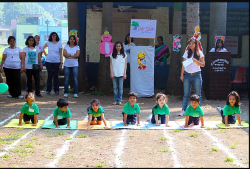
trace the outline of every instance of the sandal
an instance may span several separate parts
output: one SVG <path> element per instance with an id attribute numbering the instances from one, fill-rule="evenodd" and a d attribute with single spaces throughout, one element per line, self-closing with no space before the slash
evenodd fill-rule
<path id="1" fill-rule="evenodd" d="M 118 105 L 122 106 L 123 105 L 120 101 L 118 104 Z"/>
<path id="2" fill-rule="evenodd" d="M 114 102 L 113 105 L 117 105 L 117 102 Z"/>

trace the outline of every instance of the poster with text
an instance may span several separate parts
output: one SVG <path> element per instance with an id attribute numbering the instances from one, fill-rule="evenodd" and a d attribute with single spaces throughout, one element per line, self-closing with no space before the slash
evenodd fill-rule
<path id="1" fill-rule="evenodd" d="M 238 54 L 238 36 L 226 36 L 225 39 L 225 43 L 224 47 L 229 51 L 232 53 L 230 54 Z"/>
<path id="2" fill-rule="evenodd" d="M 133 38 L 144 38 L 155 39 L 156 34 L 156 30 L 157 20 L 153 20 L 139 19 L 131 19 L 130 32 L 130 37 Z"/>

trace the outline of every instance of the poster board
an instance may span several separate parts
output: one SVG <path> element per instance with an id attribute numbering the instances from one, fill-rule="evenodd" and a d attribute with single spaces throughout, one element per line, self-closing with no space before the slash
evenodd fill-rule
<path id="1" fill-rule="evenodd" d="M 155 39 L 156 33 L 157 20 L 140 19 L 131 19 L 130 32 L 130 37 L 133 38 L 142 38 Z"/>
<path id="2" fill-rule="evenodd" d="M 230 50 L 231 54 L 236 55 L 238 54 L 238 36 L 226 36 L 225 39 L 225 47 L 229 52 Z"/>

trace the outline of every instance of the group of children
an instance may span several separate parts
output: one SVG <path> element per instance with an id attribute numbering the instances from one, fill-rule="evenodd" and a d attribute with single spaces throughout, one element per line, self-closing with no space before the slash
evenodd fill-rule
<path id="1" fill-rule="evenodd" d="M 238 93 L 232 90 L 229 94 L 227 98 L 226 104 L 223 109 L 220 109 L 220 113 L 222 118 L 222 122 L 228 127 L 229 126 L 236 123 L 236 115 L 237 117 L 239 126 L 242 126 L 241 122 L 240 113 L 241 115 L 240 106 L 240 97 Z M 166 127 L 170 127 L 169 123 L 169 114 L 170 116 L 169 108 L 167 104 L 167 98 L 165 94 L 161 93 L 156 93 L 156 103 L 152 109 L 151 123 L 155 124 L 155 126 L 159 126 L 159 119 L 161 122 L 161 124 L 165 124 Z M 141 113 L 139 105 L 137 103 L 137 94 L 134 92 L 130 92 L 128 95 L 128 102 L 124 105 L 122 113 L 123 117 L 124 126 L 127 126 L 129 124 L 140 126 L 140 113 Z M 187 128 L 192 123 L 198 126 L 201 120 L 201 128 L 205 128 L 204 123 L 204 115 L 203 111 L 199 105 L 200 103 L 200 99 L 198 95 L 195 94 L 190 96 L 190 104 L 185 111 L 186 118 L 184 127 Z M 21 112 L 18 125 L 21 126 L 22 124 L 22 119 L 27 125 L 32 121 L 32 126 L 36 126 L 38 121 L 37 115 L 39 114 L 39 109 L 35 102 L 35 97 L 33 93 L 29 92 L 25 97 L 26 103 L 22 107 L 20 111 Z M 67 100 L 63 99 L 59 99 L 57 102 L 57 107 L 55 108 L 53 113 L 54 119 L 53 123 L 54 123 L 58 129 L 60 125 L 66 125 L 67 123 L 67 128 L 71 128 L 70 125 L 70 118 L 72 115 L 69 109 Z M 108 127 L 107 123 L 104 117 L 104 110 L 102 106 L 100 106 L 100 101 L 97 99 L 93 99 L 90 106 L 87 108 L 88 116 L 88 120 L 87 129 L 92 128 L 91 125 L 101 125 L 103 120 L 106 129 Z"/>

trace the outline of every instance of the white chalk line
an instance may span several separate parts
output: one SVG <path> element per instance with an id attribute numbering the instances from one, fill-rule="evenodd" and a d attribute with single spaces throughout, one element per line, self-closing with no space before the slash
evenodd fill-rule
<path id="1" fill-rule="evenodd" d="M 214 142 L 212 143 L 216 145 L 215 146 L 224 151 L 226 155 L 230 158 L 236 159 L 235 160 L 234 164 L 235 162 L 238 166 L 245 167 L 244 165 L 240 163 L 234 155 L 234 154 L 230 152 L 229 148 L 225 147 L 219 140 L 217 137 L 211 135 L 207 130 L 203 130 L 206 135 L 210 137 L 209 138 Z"/>
<path id="2" fill-rule="evenodd" d="M 35 128 L 37 129 L 34 129 L 30 131 L 24 135 L 19 139 L 17 140 L 6 148 L 1 149 L 6 152 L 1 152 L 0 155 L 0 157 L 6 154 L 9 149 L 12 149 L 16 144 L 17 146 L 17 142 L 18 143 L 22 140 L 26 138 L 29 134 L 37 130 L 38 129 L 40 128 Z M 50 116 L 45 119 L 48 120 L 53 114 L 50 115 Z"/>
<path id="3" fill-rule="evenodd" d="M 171 137 L 171 136 L 167 134 L 166 130 L 163 130 L 164 135 L 167 139 L 168 138 L 167 142 L 170 148 L 172 156 L 174 162 L 173 167 L 176 168 L 181 168 L 182 166 L 177 157 L 176 152 L 177 152 L 174 147 L 173 137 Z"/>
<path id="4" fill-rule="evenodd" d="M 121 157 L 123 150 L 125 141 L 124 136 L 127 130 L 124 130 L 123 128 L 122 133 L 120 137 L 120 140 L 118 144 L 116 149 L 115 150 L 116 157 L 115 158 L 115 164 L 117 168 L 121 168 L 122 164 L 121 164 L 122 162 L 119 157 Z"/>
<path id="5" fill-rule="evenodd" d="M 21 111 L 17 112 L 6 119 L 4 121 L 0 122 L 0 125 L 3 125 L 5 122 L 9 120 L 13 117 L 20 113 L 20 112 Z"/>
<path id="6" fill-rule="evenodd" d="M 55 168 L 58 161 L 60 157 L 64 155 L 67 151 L 69 149 L 69 145 L 72 140 L 66 140 L 60 150 L 59 148 L 57 151 L 57 154 L 53 162 L 50 163 L 46 165 L 46 167 L 51 168 Z M 74 131 L 72 135 L 69 137 L 72 138 L 76 135 L 79 130 L 75 130 L 77 131 Z"/>

